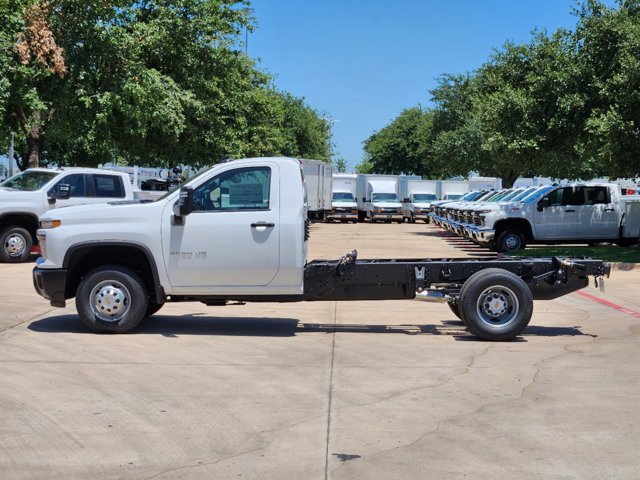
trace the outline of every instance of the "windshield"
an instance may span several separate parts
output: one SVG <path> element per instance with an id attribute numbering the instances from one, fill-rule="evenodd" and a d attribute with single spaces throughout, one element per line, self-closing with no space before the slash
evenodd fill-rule
<path id="1" fill-rule="evenodd" d="M 332 196 L 332 200 L 335 201 L 349 201 L 353 202 L 354 200 L 353 194 L 350 192 L 333 192 Z"/>
<path id="2" fill-rule="evenodd" d="M 0 183 L 0 187 L 23 191 L 34 191 L 40 189 L 52 179 L 61 173 L 60 172 L 52 171 L 24 171 L 5 181 Z"/>
<path id="3" fill-rule="evenodd" d="M 197 179 L 204 174 L 210 171 L 210 168 L 206 168 L 186 181 L 180 184 L 173 185 L 166 193 L 154 200 L 155 201 L 160 201 L 166 198 L 174 192 L 183 186 L 191 184 Z"/>
<path id="4" fill-rule="evenodd" d="M 371 201 L 374 202 L 397 202 L 398 200 L 397 195 L 394 193 L 373 193 L 371 196 Z"/>
<path id="5" fill-rule="evenodd" d="M 487 193 L 484 191 L 474 191 L 466 194 L 459 199 L 459 200 L 466 201 L 473 201 L 478 199 Z"/>
<path id="6" fill-rule="evenodd" d="M 523 192 L 520 190 L 514 190 L 509 193 L 501 198 L 500 200 L 503 201 L 512 201 Z"/>
<path id="7" fill-rule="evenodd" d="M 546 185 L 548 186 L 541 187 L 537 189 L 530 193 L 526 197 L 522 199 L 522 202 L 526 202 L 534 200 L 542 196 L 548 192 L 553 188 L 553 185 Z"/>
<path id="8" fill-rule="evenodd" d="M 437 199 L 436 195 L 434 194 L 413 194 L 413 201 L 417 202 L 424 201 L 433 201 Z"/>
<path id="9" fill-rule="evenodd" d="M 462 195 L 460 194 L 445 194 L 444 198 L 448 200 L 456 200 L 461 199 Z"/>

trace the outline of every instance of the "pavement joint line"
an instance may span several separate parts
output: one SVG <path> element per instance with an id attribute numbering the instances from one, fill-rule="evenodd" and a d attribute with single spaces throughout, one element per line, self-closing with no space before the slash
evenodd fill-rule
<path id="1" fill-rule="evenodd" d="M 617 304 L 598 297 L 585 292 L 580 291 L 576 291 L 575 293 L 586 298 L 618 311 L 625 314 L 629 315 L 635 318 L 640 319 L 640 313 L 634 311 L 621 306 Z"/>
<path id="2" fill-rule="evenodd" d="M 10 331 L 26 323 L 34 320 L 55 310 L 56 309 L 51 309 L 43 313 L 36 314 L 36 315 L 16 324 L 10 326 L 1 331 L 0 332 L 0 336 L 1 336 Z"/>
<path id="3" fill-rule="evenodd" d="M 332 337 L 331 356 L 329 382 L 327 416 L 326 444 L 325 449 L 325 465 L 324 480 L 328 480 L 329 462 L 329 450 L 331 427 L 332 393 L 333 395 L 333 377 L 335 353 L 336 331 L 334 330 Z M 337 323 L 337 302 L 334 302 L 334 327 Z"/>

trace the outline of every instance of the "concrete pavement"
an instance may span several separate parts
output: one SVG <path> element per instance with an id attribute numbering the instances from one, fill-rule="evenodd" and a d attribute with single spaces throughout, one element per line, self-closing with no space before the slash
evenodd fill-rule
<path id="1" fill-rule="evenodd" d="M 575 294 L 550 302 L 536 302 L 532 323 L 518 342 L 486 343 L 469 336 L 447 306 L 408 301 L 334 302 L 207 307 L 199 303 L 169 304 L 129 335 L 95 335 L 82 328 L 72 303 L 65 309 L 53 309 L 32 291 L 29 265 L 0 264 L 0 479 L 64 479 L 392 479 L 516 479 L 637 479 L 640 414 L 636 405 L 640 392 L 640 319 L 629 313 L 640 312 L 637 290 L 639 271 L 614 271 L 604 293 L 589 287 L 588 293 L 625 308 L 627 313 Z M 490 253 L 441 234 L 436 228 L 420 224 L 314 224 L 309 258 L 335 258 L 356 247 L 361 258 L 486 256 Z"/>

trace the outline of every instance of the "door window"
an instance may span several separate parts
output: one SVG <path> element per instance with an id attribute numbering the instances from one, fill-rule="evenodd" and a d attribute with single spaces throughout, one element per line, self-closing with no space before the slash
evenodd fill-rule
<path id="1" fill-rule="evenodd" d="M 107 175 L 93 174 L 93 184 L 96 197 L 125 198 L 124 190 L 121 178 L 113 175 Z"/>
<path id="2" fill-rule="evenodd" d="M 241 210 L 269 210 L 270 177 L 271 169 L 267 167 L 248 167 L 224 172 L 212 178 L 194 190 L 194 211 L 218 211 Z"/>
<path id="3" fill-rule="evenodd" d="M 71 174 L 63 178 L 56 183 L 52 190 L 54 192 L 58 192 L 59 185 L 65 184 L 70 186 L 70 198 L 79 197 L 86 197 L 85 174 Z"/>
<path id="4" fill-rule="evenodd" d="M 591 187 L 585 187 L 586 195 L 586 205 L 610 204 L 609 195 L 609 190 L 607 187 L 599 186 L 595 186 Z"/>

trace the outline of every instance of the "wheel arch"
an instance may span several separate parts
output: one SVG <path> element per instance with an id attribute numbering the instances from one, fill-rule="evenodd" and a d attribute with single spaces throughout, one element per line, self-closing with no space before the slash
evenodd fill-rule
<path id="1" fill-rule="evenodd" d="M 76 244 L 69 248 L 64 257 L 63 266 L 67 271 L 65 290 L 65 298 L 73 297 L 81 279 L 90 271 L 101 266 L 110 265 L 119 265 L 129 268 L 141 277 L 150 296 L 158 303 L 164 303 L 164 290 L 161 286 L 157 267 L 152 253 L 145 245 L 114 241 L 112 242 L 91 242 Z"/>
<path id="2" fill-rule="evenodd" d="M 12 226 L 21 227 L 27 230 L 32 237 L 33 243 L 37 245 L 36 233 L 38 226 L 38 216 L 32 213 L 26 212 L 13 212 L 0 215 L 0 231 L 4 230 L 4 228 Z"/>
<path id="3" fill-rule="evenodd" d="M 504 219 L 499 221 L 495 223 L 494 229 L 496 233 L 496 238 L 501 232 L 510 228 L 515 228 L 521 231 L 524 235 L 526 240 L 529 242 L 533 241 L 534 239 L 531 225 L 528 220 L 520 218 L 514 218 L 512 219 Z"/>

